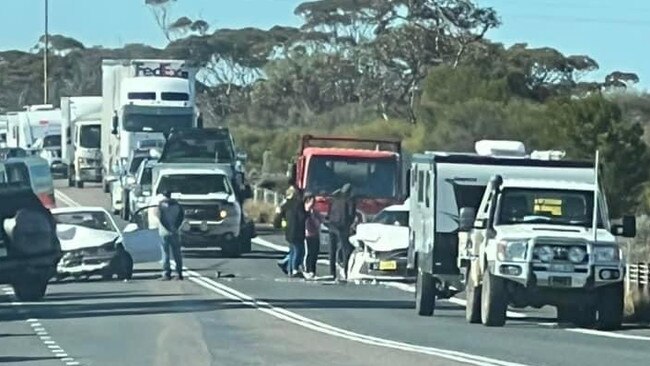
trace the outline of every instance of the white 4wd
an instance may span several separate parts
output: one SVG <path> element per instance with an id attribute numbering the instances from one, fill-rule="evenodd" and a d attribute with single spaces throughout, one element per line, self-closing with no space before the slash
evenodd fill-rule
<path id="1" fill-rule="evenodd" d="M 595 190 L 592 184 L 546 180 L 504 180 L 498 175 L 488 185 L 478 210 L 471 208 L 461 208 L 460 231 L 466 234 L 459 237 L 466 239 L 461 244 L 461 257 L 469 258 L 466 279 L 466 317 L 469 322 L 493 326 L 505 325 L 507 305 L 517 307 L 553 305 L 557 307 L 559 320 L 573 323 L 579 326 L 596 326 L 600 329 L 615 329 L 621 326 L 623 311 L 623 287 L 624 265 L 620 250 L 612 233 L 627 237 L 635 236 L 635 217 L 625 217 L 622 225 L 609 225 L 606 204 L 602 196 L 598 195 L 598 228 L 595 234 L 592 228 Z"/>

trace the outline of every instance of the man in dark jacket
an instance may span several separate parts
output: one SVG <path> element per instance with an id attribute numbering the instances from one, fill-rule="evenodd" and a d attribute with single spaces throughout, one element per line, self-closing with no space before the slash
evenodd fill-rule
<path id="1" fill-rule="evenodd" d="M 287 224 L 285 233 L 285 237 L 290 246 L 289 258 L 287 271 L 290 277 L 296 277 L 300 276 L 299 268 L 303 261 L 304 255 L 305 227 L 306 215 L 301 191 L 297 190 L 291 198 L 287 200 L 286 207 L 286 218 Z"/>
<path id="2" fill-rule="evenodd" d="M 184 214 L 182 206 L 175 200 L 171 198 L 171 192 L 165 191 L 163 194 L 163 199 L 158 203 L 159 233 L 162 239 L 163 251 L 163 280 L 171 280 L 170 252 L 173 255 L 179 280 L 183 280 L 182 267 L 182 259 L 180 233 L 180 229 L 184 220 Z"/>
<path id="3" fill-rule="evenodd" d="M 335 280 L 337 277 L 336 268 L 337 264 L 341 266 L 345 277 L 347 277 L 347 270 L 348 260 L 352 251 L 352 247 L 349 241 L 350 230 L 356 215 L 356 206 L 352 194 L 351 184 L 347 183 L 333 194 L 328 215 L 329 221 L 329 231 L 330 239 L 329 252 L 330 274 Z"/>

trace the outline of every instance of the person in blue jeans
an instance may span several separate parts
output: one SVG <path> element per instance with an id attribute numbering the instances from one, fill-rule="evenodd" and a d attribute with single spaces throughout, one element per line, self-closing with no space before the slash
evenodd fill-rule
<path id="1" fill-rule="evenodd" d="M 170 191 L 164 191 L 162 200 L 158 203 L 159 234 L 162 240 L 163 260 L 163 271 L 162 280 L 170 280 L 171 276 L 170 253 L 173 257 L 176 264 L 177 280 L 183 280 L 182 267 L 182 259 L 180 233 L 180 229 L 184 220 L 184 213 L 181 205 L 176 200 L 172 199 Z"/>
<path id="2" fill-rule="evenodd" d="M 301 192 L 296 190 L 295 194 L 287 200 L 286 207 L 286 218 L 287 224 L 285 232 L 285 238 L 289 244 L 290 249 L 286 263 L 286 272 L 291 277 L 301 277 L 300 267 L 303 261 L 304 257 L 305 227 L 306 214 Z M 278 265 L 284 269 L 282 262 Z"/>

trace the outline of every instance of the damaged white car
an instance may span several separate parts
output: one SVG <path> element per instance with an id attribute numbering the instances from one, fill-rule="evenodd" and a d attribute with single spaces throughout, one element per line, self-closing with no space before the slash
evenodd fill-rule
<path id="1" fill-rule="evenodd" d="M 408 220 L 409 216 L 408 201 L 403 204 L 390 206 L 384 209 L 369 222 L 359 224 L 354 235 L 350 237 L 350 242 L 355 248 L 349 260 L 348 267 L 348 280 L 405 280 L 412 279 L 413 275 L 407 268 L 407 255 L 409 236 Z"/>
<path id="2" fill-rule="evenodd" d="M 148 240 L 143 241 L 135 232 L 121 233 L 111 215 L 104 209 L 100 207 L 67 207 L 53 209 L 51 211 L 57 223 L 57 234 L 64 254 L 57 267 L 56 279 L 61 280 L 67 277 L 79 278 L 83 276 L 87 278 L 93 275 L 99 275 L 104 279 L 110 279 L 114 276 L 122 280 L 132 278 L 134 263 L 160 262 L 162 255 L 160 242 Z"/>

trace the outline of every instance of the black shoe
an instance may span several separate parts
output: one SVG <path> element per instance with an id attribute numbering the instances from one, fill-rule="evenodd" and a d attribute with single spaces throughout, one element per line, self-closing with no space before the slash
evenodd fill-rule
<path id="1" fill-rule="evenodd" d="M 169 281 L 171 280 L 171 276 L 165 275 L 164 275 L 160 277 L 160 280 L 163 281 Z"/>
<path id="2" fill-rule="evenodd" d="M 183 275 L 181 275 L 179 274 L 176 278 L 177 280 L 181 281 L 185 280 L 184 279 Z"/>

